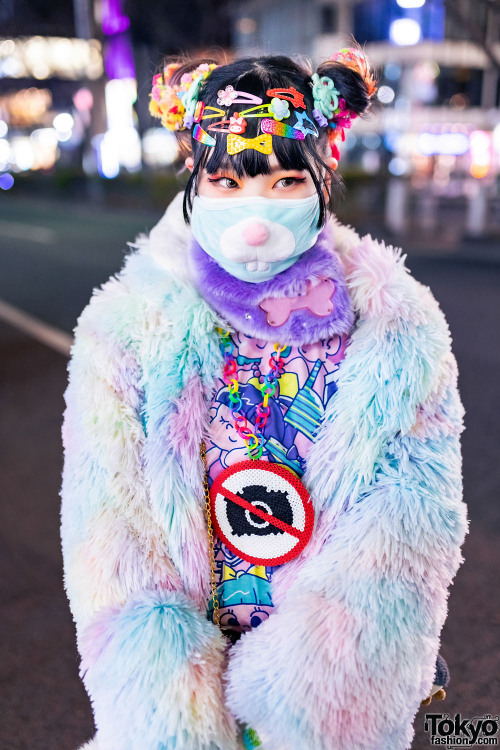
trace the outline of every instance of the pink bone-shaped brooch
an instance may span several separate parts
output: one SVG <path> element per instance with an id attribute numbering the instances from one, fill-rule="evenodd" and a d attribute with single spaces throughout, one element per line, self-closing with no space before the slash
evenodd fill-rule
<path id="1" fill-rule="evenodd" d="M 319 282 L 313 286 L 309 283 L 305 294 L 295 297 L 288 297 L 280 298 L 270 297 L 261 301 L 259 306 L 263 311 L 267 313 L 267 324 L 274 327 L 282 325 L 287 322 L 291 312 L 295 310 L 307 309 L 314 315 L 320 317 L 325 317 L 331 313 L 333 309 L 333 304 L 331 298 L 335 289 L 335 285 L 331 279 L 321 277 Z"/>

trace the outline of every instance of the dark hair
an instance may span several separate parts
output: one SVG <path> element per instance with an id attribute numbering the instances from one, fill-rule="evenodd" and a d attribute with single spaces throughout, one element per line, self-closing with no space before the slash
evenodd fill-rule
<path id="1" fill-rule="evenodd" d="M 231 84 L 235 89 L 256 95 L 266 101 L 268 89 L 294 87 L 303 94 L 307 115 L 314 121 L 312 113 L 314 106 L 311 81 L 311 73 L 286 56 L 264 56 L 243 58 L 218 67 L 206 78 L 198 98 L 208 106 L 224 108 L 217 104 L 218 91 Z M 324 223 L 327 210 L 333 211 L 336 200 L 344 191 L 343 180 L 324 160 L 328 136 L 328 127 L 318 127 L 319 138 L 307 133 L 303 141 L 277 136 L 273 138 L 273 150 L 281 169 L 308 171 L 312 178 L 320 201 L 319 227 Z M 210 175 L 229 167 L 240 177 L 271 173 L 268 156 L 252 149 L 247 149 L 235 155 L 228 155 L 226 147 L 226 136 L 218 132 L 215 146 L 207 146 L 191 137 L 190 143 L 194 161 L 194 166 L 185 189 L 183 209 L 185 219 L 188 224 L 199 171 L 205 168 Z M 341 62 L 330 61 L 320 65 L 317 71 L 319 76 L 331 76 L 350 110 L 361 116 L 368 108 L 371 101 L 366 84 L 361 74 Z M 173 73 L 170 84 L 178 84 L 183 74 L 190 72 L 204 62 L 215 62 L 209 59 L 187 61 Z M 259 134 L 260 118 L 248 118 L 245 137 L 252 138 Z M 243 104 L 233 104 L 225 109 L 225 119 L 247 107 Z M 322 192 L 325 185 L 329 196 L 328 204 Z M 179 132 L 180 139 L 186 147 L 185 135 Z M 329 188 L 326 178 L 328 174 L 331 180 Z"/>

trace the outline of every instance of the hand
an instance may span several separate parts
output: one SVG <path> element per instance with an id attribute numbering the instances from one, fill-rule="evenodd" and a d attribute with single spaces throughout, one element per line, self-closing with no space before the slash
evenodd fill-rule
<path id="1" fill-rule="evenodd" d="M 430 695 L 429 697 L 422 701 L 420 705 L 421 707 L 426 706 L 430 704 L 433 698 L 436 700 L 441 701 L 445 699 L 446 698 L 446 694 L 445 689 L 441 688 L 435 693 Z"/>

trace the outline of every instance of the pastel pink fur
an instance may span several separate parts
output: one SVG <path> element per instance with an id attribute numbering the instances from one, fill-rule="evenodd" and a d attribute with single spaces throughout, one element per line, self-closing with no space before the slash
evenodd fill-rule
<path id="1" fill-rule="evenodd" d="M 300 296 L 294 297 L 270 297 L 265 299 L 260 302 L 259 307 L 267 313 L 267 323 L 271 326 L 280 326 L 287 322 L 291 312 L 295 310 L 306 309 L 318 317 L 327 317 L 333 310 L 333 305 L 331 298 L 335 290 L 335 285 L 331 279 L 321 278 L 317 284 L 309 284 L 306 293 Z"/>

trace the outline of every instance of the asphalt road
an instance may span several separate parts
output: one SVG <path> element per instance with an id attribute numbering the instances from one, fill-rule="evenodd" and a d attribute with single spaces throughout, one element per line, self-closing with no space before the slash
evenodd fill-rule
<path id="1" fill-rule="evenodd" d="M 52 325 L 71 333 L 79 314 L 88 301 L 93 288 L 100 285 L 121 267 L 125 254 L 130 251 L 126 243 L 133 241 L 138 234 L 149 231 L 160 218 L 162 213 L 145 213 L 106 209 L 96 206 L 50 201 L 39 198 L 34 201 L 3 193 L 0 202 L 0 298 Z"/>
<path id="2" fill-rule="evenodd" d="M 62 456 L 60 433 L 67 359 L 5 324 L 0 324 L 0 400 L 3 416 L 0 422 L 0 556 L 3 574 L 0 578 L 0 750 L 74 750 L 93 733 L 90 704 L 78 677 L 78 665 L 73 626 L 62 584 L 59 532 L 59 493 Z M 500 431 L 497 418 L 500 413 L 500 355 L 497 326 L 500 297 L 500 263 L 475 263 L 466 258 L 409 256 L 407 262 L 415 277 L 431 287 L 448 319 L 460 372 L 459 386 L 466 411 L 466 429 L 462 437 L 464 464 L 464 492 L 472 525 L 463 550 L 465 560 L 451 588 L 448 619 L 443 631 L 441 651 L 450 666 L 452 680 L 446 701 L 421 710 L 415 721 L 416 735 L 412 750 L 423 750 L 431 746 L 424 730 L 424 711 L 461 713 L 463 718 L 500 712 L 500 679 L 498 674 L 500 549 Z M 159 216 L 132 215 L 37 202 L 29 211 L 16 201 L 2 202 L 0 208 L 0 297 L 70 332 L 93 289 L 121 267 L 127 241 L 153 225 Z"/>

